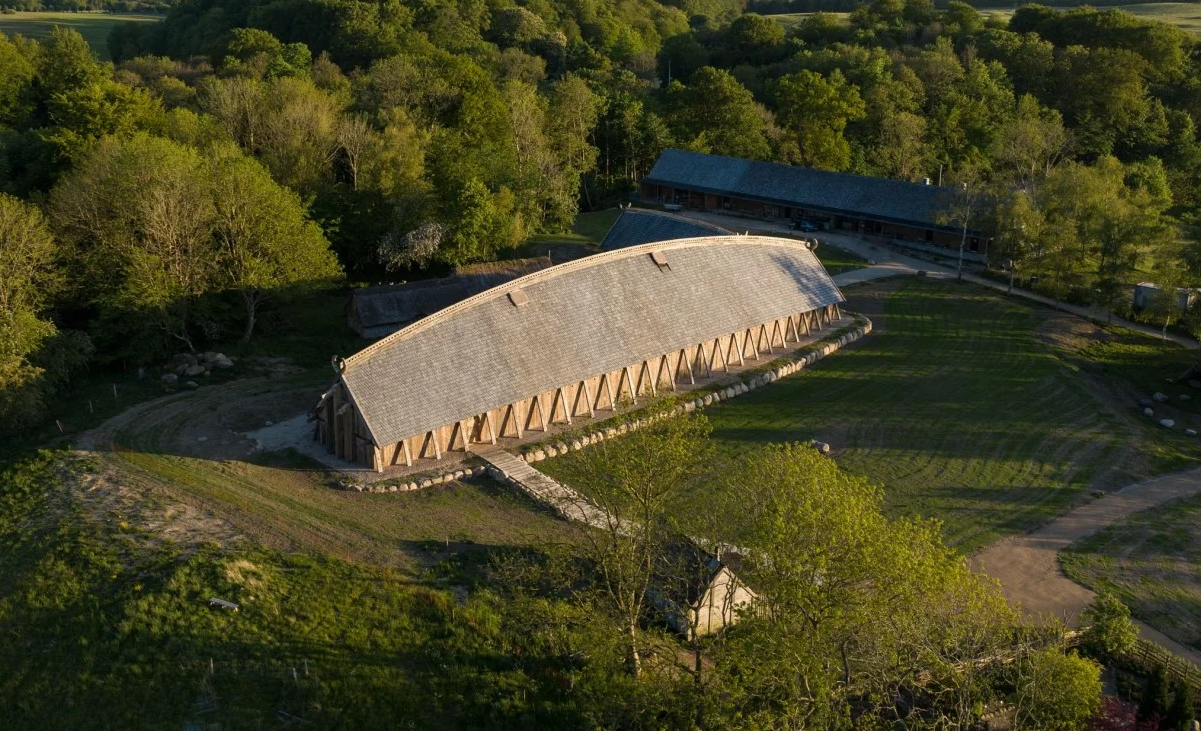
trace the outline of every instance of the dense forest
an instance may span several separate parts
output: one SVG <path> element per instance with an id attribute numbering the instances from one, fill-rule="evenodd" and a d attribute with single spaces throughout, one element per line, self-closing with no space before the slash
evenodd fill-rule
<path id="1" fill-rule="evenodd" d="M 993 236 L 996 263 L 1056 296 L 1123 309 L 1134 277 L 1150 277 L 1167 286 L 1194 280 L 1201 258 L 1183 235 L 1193 223 L 1201 172 L 1201 73 L 1193 39 L 1177 29 L 1117 11 L 1023 6 L 1006 25 L 956 1 L 941 11 L 927 0 L 875 0 L 843 18 L 818 13 L 789 28 L 725 0 L 533 1 L 188 0 L 173 6 L 163 23 L 122 25 L 109 38 L 114 64 L 99 63 L 79 35 L 61 30 L 43 42 L 0 38 L 0 224 L 2 231 L 0 382 L 4 415 L 29 414 L 83 362 L 130 368 L 183 349 L 254 336 L 259 309 L 343 277 L 358 281 L 504 257 L 531 234 L 565 231 L 579 212 L 625 200 L 665 146 L 914 180 L 932 178 L 961 191 L 946 215 Z"/>

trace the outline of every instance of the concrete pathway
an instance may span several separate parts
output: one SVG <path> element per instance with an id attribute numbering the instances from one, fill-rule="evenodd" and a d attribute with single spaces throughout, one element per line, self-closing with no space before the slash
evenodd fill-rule
<path id="1" fill-rule="evenodd" d="M 1095 594 L 1069 579 L 1062 573 L 1057 554 L 1079 540 L 1125 519 L 1132 514 L 1177 499 L 1201 493 L 1201 468 L 1136 483 L 1071 511 L 1031 533 L 1003 540 L 975 555 L 971 561 L 974 567 L 999 580 L 1006 598 L 1030 616 L 1053 615 L 1073 627 L 1083 611 Z M 1143 637 L 1162 645 L 1201 666 L 1201 653 L 1176 641 L 1140 622 L 1139 627 Z"/>
<path id="2" fill-rule="evenodd" d="M 956 277 L 956 265 L 936 263 L 901 253 L 883 241 L 875 241 L 854 235 L 832 232 L 819 232 L 814 235 L 822 242 L 876 263 L 866 268 L 834 276 L 835 282 L 842 286 L 894 276 L 924 271 L 933 278 L 944 279 Z M 777 232 L 795 238 L 796 233 L 788 229 L 787 224 L 763 220 L 749 219 L 707 212 L 688 211 L 681 215 L 709 221 L 734 231 L 742 231 L 750 229 Z M 1107 320 L 1108 314 L 1099 308 L 1078 306 L 1060 302 L 1028 290 L 1013 288 L 1012 295 L 1036 302 L 1089 319 L 1100 321 Z M 1007 291 L 1007 285 L 964 270 L 963 280 L 1001 292 Z M 1114 316 L 1112 323 L 1155 337 L 1162 337 L 1159 329 Z M 1194 339 L 1169 333 L 1166 338 L 1186 348 L 1199 349 L 1201 345 Z"/>

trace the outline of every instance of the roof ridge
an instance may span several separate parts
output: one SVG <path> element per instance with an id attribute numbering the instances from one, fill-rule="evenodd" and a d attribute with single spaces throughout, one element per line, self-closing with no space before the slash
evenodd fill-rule
<path id="1" fill-rule="evenodd" d="M 506 282 L 474 295 L 425 317 L 395 332 L 342 360 L 341 372 L 345 372 L 367 361 L 372 356 L 396 343 L 452 317 L 458 313 L 527 285 L 555 277 L 568 272 L 589 268 L 613 260 L 651 253 L 656 250 L 685 248 L 695 246 L 710 246 L 736 244 L 761 244 L 765 242 L 810 251 L 804 243 L 797 240 L 770 236 L 732 234 L 725 236 L 693 237 L 642 244 L 598 253 L 578 259 L 551 266 Z"/>
<path id="2" fill-rule="evenodd" d="M 703 227 L 710 227 L 731 234 L 737 233 L 730 229 L 715 223 L 702 219 L 696 218 L 686 215 L 682 212 L 663 211 L 649 208 L 631 208 L 623 209 L 623 214 L 628 212 L 633 213 L 650 215 L 673 220 L 680 220 Z"/>

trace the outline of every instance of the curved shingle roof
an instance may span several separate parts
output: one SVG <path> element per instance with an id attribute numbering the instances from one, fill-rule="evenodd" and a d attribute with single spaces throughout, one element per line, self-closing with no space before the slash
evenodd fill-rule
<path id="1" fill-rule="evenodd" d="M 600 244 L 600 248 L 605 251 L 652 242 L 703 236 L 728 235 L 732 232 L 714 224 L 669 213 L 630 208 L 623 210 Z"/>
<path id="2" fill-rule="evenodd" d="M 715 155 L 667 148 L 661 155 L 643 182 L 770 203 L 924 227 L 947 228 L 937 223 L 939 209 L 944 205 L 950 190 L 936 186 Z"/>
<path id="3" fill-rule="evenodd" d="M 541 393 L 703 341 L 782 317 L 843 301 L 842 295 L 813 253 L 798 241 L 757 236 L 727 236 L 676 240 L 629 247 L 554 266 L 478 294 L 408 326 L 347 359 L 341 377 L 377 445 L 385 445 Z M 667 260 L 662 268 L 650 256 L 659 251 Z"/>

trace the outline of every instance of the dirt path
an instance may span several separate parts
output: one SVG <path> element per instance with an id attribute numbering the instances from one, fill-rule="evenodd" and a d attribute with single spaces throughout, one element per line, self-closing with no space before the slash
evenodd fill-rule
<path id="1" fill-rule="evenodd" d="M 1052 615 L 1071 625 L 1076 623 L 1081 612 L 1093 598 L 1094 593 L 1067 578 L 1062 572 L 1058 560 L 1058 553 L 1077 541 L 1133 514 L 1179 498 L 1201 493 L 1201 468 L 1139 482 L 1073 510 L 1029 534 L 1004 540 L 975 555 L 972 562 L 975 567 L 1001 582 L 1003 595 L 1012 603 L 1018 605 L 1029 615 L 1038 616 Z M 1201 652 L 1185 646 L 1144 624 L 1138 623 L 1143 637 L 1160 644 L 1200 665 Z"/>

